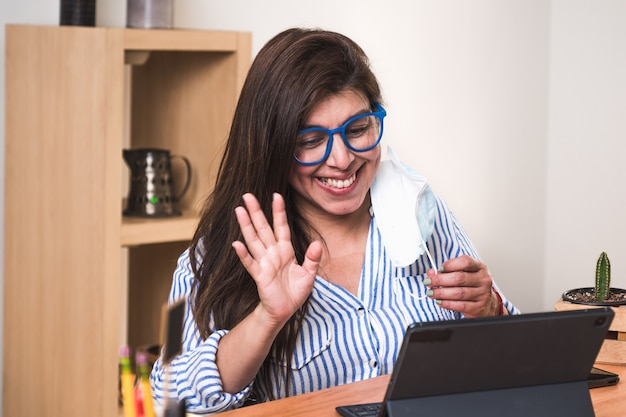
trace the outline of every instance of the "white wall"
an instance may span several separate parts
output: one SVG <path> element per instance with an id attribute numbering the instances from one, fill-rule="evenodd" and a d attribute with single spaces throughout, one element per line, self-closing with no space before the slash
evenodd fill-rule
<path id="1" fill-rule="evenodd" d="M 548 310 L 564 289 L 589 283 L 595 259 L 602 249 L 610 253 L 615 273 L 614 284 L 626 287 L 623 263 L 625 220 L 621 214 L 624 203 L 624 141 L 617 139 L 626 132 L 626 56 L 625 0 L 389 0 L 319 0 L 315 3 L 286 0 L 245 1 L 175 0 L 175 27 L 180 28 L 225 29 L 252 31 L 254 54 L 274 33 L 291 26 L 316 26 L 343 32 L 358 41 L 368 53 L 381 82 L 389 111 L 385 139 L 415 168 L 428 177 L 435 190 L 450 203 L 504 291 L 524 312 Z M 0 23 L 58 24 L 59 1 L 31 0 L 0 0 Z M 125 0 L 98 0 L 98 26 L 125 26 Z M 4 31 L 0 37 L 0 192 L 4 193 Z"/>
<path id="2" fill-rule="evenodd" d="M 620 0 L 587 1 L 583 0 L 553 0 L 551 10 L 551 27 L 550 116 L 548 150 L 546 254 L 545 284 L 543 293 L 544 305 L 553 302 L 564 289 L 582 286 L 594 286 L 595 260 L 602 251 L 606 251 L 612 263 L 612 286 L 626 288 L 626 168 L 626 35 L 626 1 Z"/>

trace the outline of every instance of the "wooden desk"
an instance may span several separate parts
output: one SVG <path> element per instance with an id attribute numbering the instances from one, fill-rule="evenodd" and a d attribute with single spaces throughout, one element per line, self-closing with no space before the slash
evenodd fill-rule
<path id="1" fill-rule="evenodd" d="M 379 402 L 383 400 L 390 374 L 372 379 L 270 402 L 221 413 L 219 417 L 265 417 L 270 416 L 303 417 L 309 416 L 322 417 L 338 417 L 335 406 L 342 405 L 375 402 Z M 596 388 L 590 391 L 596 417 L 623 417 L 626 409 L 626 366 L 597 365 L 598 367 L 619 374 L 621 381 L 617 386 Z"/>

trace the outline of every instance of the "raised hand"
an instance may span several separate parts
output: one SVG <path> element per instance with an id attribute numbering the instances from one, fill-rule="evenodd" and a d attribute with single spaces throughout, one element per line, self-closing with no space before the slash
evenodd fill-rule
<path id="1" fill-rule="evenodd" d="M 273 322 L 278 326 L 282 326 L 304 302 L 312 290 L 318 267 L 322 254 L 322 244 L 318 241 L 313 241 L 307 250 L 303 264 L 299 265 L 296 260 L 286 216 L 285 204 L 281 195 L 275 193 L 272 204 L 273 226 L 269 224 L 255 196 L 248 193 L 243 196 L 245 207 L 239 206 L 235 210 L 245 243 L 236 240 L 232 245 L 243 265 L 255 281 L 261 302 L 262 311 L 267 315 L 266 319 Z"/>

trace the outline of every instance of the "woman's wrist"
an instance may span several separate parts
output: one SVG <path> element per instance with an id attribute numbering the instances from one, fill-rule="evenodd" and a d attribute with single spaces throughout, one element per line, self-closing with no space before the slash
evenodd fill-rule
<path id="1" fill-rule="evenodd" d="M 276 337 L 287 321 L 288 320 L 282 321 L 276 320 L 276 318 L 271 316 L 263 307 L 260 302 L 253 311 L 251 315 L 251 320 L 255 321 L 257 330 L 268 335 L 272 340 Z"/>
<path id="2" fill-rule="evenodd" d="M 496 296 L 497 304 L 495 312 L 496 317 L 497 316 L 501 316 L 505 315 L 505 311 L 502 297 L 501 296 L 498 292 L 498 291 L 493 288 L 492 287 L 492 291 L 495 296 Z"/>

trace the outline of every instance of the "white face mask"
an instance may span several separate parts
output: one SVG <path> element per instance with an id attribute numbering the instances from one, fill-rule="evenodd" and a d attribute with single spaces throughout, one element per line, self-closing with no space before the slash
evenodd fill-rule
<path id="1" fill-rule="evenodd" d="M 371 198 L 377 224 L 379 228 L 389 256 L 396 266 L 403 267 L 414 263 L 426 250 L 425 243 L 433 233 L 436 203 L 434 194 L 426 182 L 426 179 L 401 162 L 392 149 L 388 147 L 387 153 L 391 160 L 381 162 L 379 169 L 371 187 Z"/>

